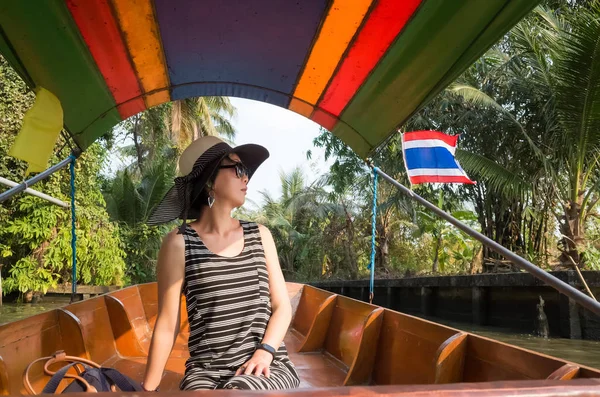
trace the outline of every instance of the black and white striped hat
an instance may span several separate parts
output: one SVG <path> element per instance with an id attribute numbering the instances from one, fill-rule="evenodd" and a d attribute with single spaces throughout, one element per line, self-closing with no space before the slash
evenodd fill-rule
<path id="1" fill-rule="evenodd" d="M 198 203 L 198 198 L 203 195 L 205 185 L 217 169 L 222 159 L 231 153 L 237 153 L 242 163 L 249 169 L 248 178 L 250 179 L 256 170 L 269 156 L 268 150 L 262 146 L 254 144 L 245 144 L 233 148 L 228 144 L 215 136 L 206 136 L 193 141 L 182 153 L 178 162 L 178 175 L 175 179 L 175 185 L 170 189 L 162 200 L 155 208 L 147 221 L 148 225 L 156 225 L 172 221 L 178 218 L 184 220 L 180 231 L 182 231 L 187 219 L 197 219 L 200 215 L 201 207 Z"/>

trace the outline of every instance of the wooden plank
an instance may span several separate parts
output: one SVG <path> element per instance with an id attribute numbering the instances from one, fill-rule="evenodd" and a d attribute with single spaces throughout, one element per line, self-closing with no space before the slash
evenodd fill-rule
<path id="1" fill-rule="evenodd" d="M 322 389 L 306 388 L 287 391 L 275 390 L 266 391 L 238 390 L 218 390 L 218 397 L 254 397 L 259 394 L 267 396 L 278 397 L 285 395 L 292 395 L 296 397 L 357 397 L 361 396 L 386 397 L 398 396 L 405 397 L 419 396 L 454 397 L 498 397 L 510 395 L 516 397 L 538 397 L 559 396 L 580 397 L 597 396 L 600 385 L 600 379 L 577 379 L 569 382 L 559 381 L 531 381 L 472 383 L 437 385 L 401 385 L 379 386 L 332 387 Z M 196 390 L 194 391 L 177 391 L 176 395 L 183 397 L 208 397 L 216 395 L 214 390 Z M 152 394 L 153 397 L 171 397 L 174 391 L 161 387 L 160 391 Z M 134 394 L 122 392 L 115 392 L 113 397 L 128 397 Z M 71 397 L 85 397 L 87 393 L 74 393 Z"/>
<path id="2" fill-rule="evenodd" d="M 148 351 L 141 346 L 135 333 L 133 325 L 122 302 L 113 296 L 105 295 L 104 298 L 110 320 L 111 327 L 115 340 L 117 350 L 120 356 L 129 357 L 144 357 L 148 355 Z"/>
<path id="3" fill-rule="evenodd" d="M 469 341 L 467 347 L 464 378 L 464 382 L 498 381 L 537 379 L 544 379 L 564 365 L 564 361 L 538 353 L 476 335 L 469 335 Z"/>
<path id="4" fill-rule="evenodd" d="M 4 361 L 8 382 L 6 382 L 10 395 L 27 394 L 22 382 L 23 373 L 28 364 L 38 358 L 51 355 L 58 350 L 64 349 L 56 310 L 43 313 L 12 323 L 0 326 L 0 355 Z M 31 378 L 32 382 L 36 387 L 49 379 L 44 375 L 40 365 L 34 369 Z"/>
<path id="5" fill-rule="evenodd" d="M 435 360 L 439 346 L 458 331 L 435 323 L 391 310 L 385 309 L 382 326 L 377 349 L 376 363 L 377 367 L 373 374 L 373 383 L 381 385 L 400 384 L 426 384 L 433 383 L 435 379 Z"/>
<path id="6" fill-rule="evenodd" d="M 80 320 L 69 311 L 62 309 L 57 309 L 57 313 L 61 336 L 63 341 L 64 349 L 67 355 L 80 357 L 90 360 L 90 355 L 85 346 L 85 341 L 83 335 L 83 331 Z"/>
<path id="7" fill-rule="evenodd" d="M 342 296 L 338 296 L 335 305 L 328 330 L 326 340 L 324 346 L 326 351 L 342 362 L 349 368 L 353 363 L 357 354 L 366 320 L 376 307 L 372 305 Z"/>
<path id="8" fill-rule="evenodd" d="M 546 378 L 549 380 L 570 380 L 574 379 L 578 377 L 580 371 L 580 367 L 576 365 L 567 363 L 555 371 Z"/>
<path id="9" fill-rule="evenodd" d="M 155 282 L 153 283 L 142 284 L 138 285 L 138 289 L 143 306 L 145 314 L 149 326 L 153 331 L 156 320 L 156 318 L 158 311 L 158 292 L 157 283 Z"/>
<path id="10" fill-rule="evenodd" d="M 292 327 L 302 335 L 307 336 L 309 332 L 311 325 L 317 314 L 322 304 L 330 297 L 335 294 L 309 286 L 305 286 L 302 291 L 299 303 L 292 322 Z"/>
<path id="11" fill-rule="evenodd" d="M 0 355 L 0 395 L 9 395 L 10 393 L 10 387 L 8 371 L 6 364 L 3 358 Z"/>
<path id="12" fill-rule="evenodd" d="M 121 302 L 127 314 L 129 320 L 143 351 L 148 351 L 153 330 L 149 327 L 137 286 L 134 286 L 111 292 L 108 296 L 116 298 L 117 300 Z"/>
<path id="13" fill-rule="evenodd" d="M 462 382 L 464 370 L 465 356 L 467 341 L 467 334 L 463 333 L 457 333 L 443 342 L 437 352 L 435 364 L 435 378 L 434 383 L 438 384 L 451 383 L 457 383 Z"/>
<path id="14" fill-rule="evenodd" d="M 143 315 L 144 319 L 140 319 L 140 323 L 145 321 L 148 332 L 147 336 L 148 350 L 152 335 L 156 322 L 158 311 L 158 295 L 157 282 L 142 284 L 136 286 L 141 304 L 142 309 L 136 309 L 136 317 Z M 189 357 L 188 343 L 189 329 L 189 322 L 187 314 L 186 299 L 182 293 L 180 305 L 180 327 L 179 332 L 176 338 L 171 357 Z M 110 296 L 120 296 L 121 292 L 117 291 L 110 294 Z M 132 295 L 130 298 L 137 302 L 137 298 Z M 128 304 L 124 302 L 126 308 L 129 310 Z"/>
<path id="15" fill-rule="evenodd" d="M 117 351 L 109 317 L 104 298 L 102 296 L 90 299 L 66 306 L 64 309 L 72 313 L 80 321 L 86 349 L 89 353 L 90 359 L 101 365 L 108 360 L 117 355 Z"/>
<path id="16" fill-rule="evenodd" d="M 378 307 L 370 313 L 365 321 L 357 353 L 344 381 L 345 386 L 364 384 L 369 383 L 374 367 L 378 341 L 382 323 L 384 310 L 383 308 Z"/>
<path id="17" fill-rule="evenodd" d="M 310 352 L 319 350 L 323 347 L 335 305 L 337 295 L 331 295 L 320 305 L 312 321 L 302 344 L 298 351 L 301 352 Z"/>

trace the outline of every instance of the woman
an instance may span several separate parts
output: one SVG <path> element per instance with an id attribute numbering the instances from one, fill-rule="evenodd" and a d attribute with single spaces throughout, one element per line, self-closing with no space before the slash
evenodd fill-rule
<path id="1" fill-rule="evenodd" d="M 273 239 L 268 229 L 256 223 L 236 220 L 231 217 L 232 210 L 244 204 L 248 181 L 256 169 L 270 155 L 263 146 L 249 144 L 233 148 L 216 137 L 203 137 L 193 142 L 182 154 L 179 160 L 179 176 L 175 181 L 175 187 L 170 190 L 154 212 L 149 223 L 156 224 L 179 218 L 183 220 L 182 226 L 165 237 L 158 256 L 157 274 L 158 282 L 158 315 L 151 343 L 146 372 L 142 386 L 148 391 L 157 389 L 179 328 L 180 297 L 183 290 L 186 296 L 190 333 L 188 344 L 190 357 L 187 361 L 185 374 L 180 384 L 182 390 L 225 388 L 234 389 L 281 389 L 297 387 L 299 383 L 298 375 L 288 356 L 283 340 L 291 319 L 291 307 Z M 197 220 L 187 224 L 187 217 Z"/>

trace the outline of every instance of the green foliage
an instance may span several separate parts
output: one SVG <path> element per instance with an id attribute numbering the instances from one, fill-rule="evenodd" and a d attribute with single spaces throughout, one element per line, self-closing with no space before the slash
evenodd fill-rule
<path id="1" fill-rule="evenodd" d="M 533 15 L 522 22 L 507 36 L 502 44 L 478 61 L 450 90 L 465 101 L 457 107 L 476 109 L 478 113 L 484 113 L 497 125 L 502 126 L 501 134 L 512 134 L 515 139 L 504 146 L 510 150 L 505 156 L 490 156 L 489 149 L 478 158 L 462 155 L 465 168 L 478 174 L 492 190 L 498 192 L 518 207 L 516 220 L 529 218 L 534 226 L 528 233 L 536 233 L 534 244 L 520 244 L 524 255 L 538 256 L 542 247 L 540 230 L 549 230 L 548 218 L 553 217 L 562 235 L 560 264 L 582 263 L 579 258 L 586 245 L 586 221 L 594 212 L 600 196 L 598 188 L 600 184 L 600 62 L 600 2 L 585 4 L 577 2 L 571 5 L 578 11 L 563 7 L 555 11 L 539 7 Z M 482 123 L 463 123 L 465 130 L 476 135 Z M 490 131 L 487 127 L 484 142 L 490 149 Z M 495 165 L 483 157 L 498 159 L 504 163 Z M 520 226 L 526 236 L 526 223 Z M 465 118 L 478 117 L 465 114 Z"/>
<path id="2" fill-rule="evenodd" d="M 162 238 L 169 229 L 166 227 L 152 227 L 140 222 L 134 227 L 130 227 L 126 225 L 121 225 L 121 233 L 122 247 L 126 254 L 127 269 L 126 270 L 126 277 L 131 284 L 135 284 L 156 281 L 156 268 L 157 254 L 160 248 Z"/>
<path id="3" fill-rule="evenodd" d="M 50 286 L 71 281 L 71 219 L 69 210 L 49 203 L 42 199 L 25 194 L 20 194 L 4 203 L 0 209 L 0 262 L 3 266 L 3 292 L 20 291 L 20 292 L 35 291 L 45 292 Z M 99 173 L 107 153 L 100 144 L 94 144 L 76 161 L 77 257 L 77 283 L 104 285 L 121 285 L 124 281 L 124 254 L 120 247 L 119 229 L 109 221 L 100 187 Z M 25 163 L 6 155 L 19 129 L 24 113 L 33 102 L 33 96 L 4 60 L 0 58 L 0 173 L 9 179 L 19 181 L 24 179 Z M 33 187 L 38 190 L 66 202 L 70 201 L 70 174 L 65 168 Z M 55 164 L 69 153 L 58 151 L 50 161 Z M 63 147 L 62 137 L 58 147 Z"/>
<path id="4" fill-rule="evenodd" d="M 135 284 L 155 280 L 155 273 L 156 259 L 162 238 L 169 229 L 169 225 L 156 227 L 148 226 L 146 222 L 154 209 L 172 185 L 175 169 L 173 159 L 166 158 L 146 167 L 140 179 L 127 169 L 119 171 L 105 189 L 105 194 L 111 219 L 120 225 L 122 246 L 127 256 L 127 276 L 130 282 Z"/>

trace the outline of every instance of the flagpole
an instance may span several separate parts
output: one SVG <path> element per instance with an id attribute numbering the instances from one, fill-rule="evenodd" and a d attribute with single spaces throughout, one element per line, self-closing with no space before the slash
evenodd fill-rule
<path id="1" fill-rule="evenodd" d="M 437 215 L 455 226 L 464 232 L 495 251 L 531 274 L 570 298 L 600 317 L 600 303 L 596 301 L 570 285 L 555 277 L 489 238 L 478 232 L 426 200 L 401 184 L 379 169 L 377 167 L 377 172 L 385 179 L 392 184 L 397 187 L 400 191 L 429 209 Z M 370 168 L 375 169 L 371 161 L 366 161 Z"/>
<path id="2" fill-rule="evenodd" d="M 0 194 L 0 203 L 5 201 L 17 194 L 24 191 L 34 184 L 46 178 L 54 173 L 70 164 L 72 160 L 72 156 L 78 157 L 79 153 L 74 150 L 72 155 L 66 158 L 57 164 L 49 168 L 26 181 Z"/>
<path id="3" fill-rule="evenodd" d="M 67 203 L 38 191 L 30 188 L 25 188 L 24 192 L 37 197 L 41 198 L 54 204 L 64 208 L 68 208 L 69 206 Z M 17 183 L 2 177 L 0 177 L 0 183 L 7 186 L 13 187 L 20 185 Z"/>

